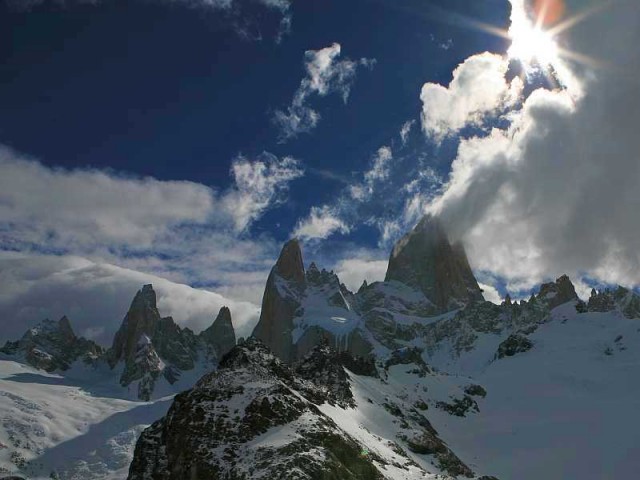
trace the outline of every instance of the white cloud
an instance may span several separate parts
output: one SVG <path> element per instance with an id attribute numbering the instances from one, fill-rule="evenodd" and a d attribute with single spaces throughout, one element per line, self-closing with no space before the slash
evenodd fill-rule
<path id="1" fill-rule="evenodd" d="M 0 145 L 0 239 L 5 246 L 34 244 L 56 248 L 82 246 L 135 244 L 140 247 L 150 247 L 156 238 L 182 223 L 204 223 L 213 212 L 215 200 L 211 189 L 201 184 L 183 181 L 161 181 L 151 178 L 132 178 L 92 169 L 69 170 L 50 168 L 32 160 L 27 159 Z"/>
<path id="2" fill-rule="evenodd" d="M 479 282 L 479 286 L 483 291 L 483 295 L 485 300 L 499 305 L 502 301 L 502 298 L 497 289 L 491 285 L 485 284 Z"/>
<path id="3" fill-rule="evenodd" d="M 578 52 L 587 53 L 597 61 L 608 62 L 608 67 L 589 72 L 590 65 L 567 65 L 581 82 L 582 98 L 577 99 L 565 90 L 538 89 L 529 96 L 522 107 L 511 114 L 512 124 L 504 130 L 495 129 L 486 137 L 465 139 L 460 145 L 445 192 L 432 206 L 433 212 L 440 212 L 454 234 L 466 240 L 470 258 L 475 267 L 505 278 L 514 287 L 530 286 L 566 272 L 576 280 L 585 275 L 604 282 L 635 286 L 640 284 L 640 253 L 637 240 L 640 236 L 640 196 L 637 191 L 640 180 L 640 97 L 637 93 L 637 79 L 640 74 L 640 51 L 628 47 L 640 42 L 640 7 L 637 2 L 624 0 L 610 4 L 608 9 L 590 17 L 566 32 L 562 41 Z M 570 14 L 581 11 L 576 2 L 568 4 Z"/>
<path id="4" fill-rule="evenodd" d="M 141 250 L 159 246 L 163 241 L 190 226 L 195 228 L 207 226 L 224 228 L 229 222 L 237 232 L 245 231 L 264 211 L 283 202 L 289 182 L 304 174 L 298 162 L 289 157 L 281 159 L 266 153 L 252 161 L 240 156 L 232 162 L 231 173 L 235 183 L 220 194 L 201 184 L 184 181 L 160 181 L 150 177 L 138 178 L 92 169 L 80 169 L 70 170 L 48 167 L 0 146 L 0 247 L 16 249 L 35 247 L 86 253 L 101 249 L 126 249 Z"/>
<path id="5" fill-rule="evenodd" d="M 277 205 L 283 201 L 290 182 L 302 176 L 304 173 L 298 161 L 290 157 L 285 157 L 280 160 L 271 154 L 264 154 L 257 160 L 251 161 L 241 155 L 232 162 L 231 173 L 236 185 L 226 192 L 221 200 L 225 209 L 233 218 L 236 231 L 242 232 L 267 209 Z"/>
<path id="6" fill-rule="evenodd" d="M 325 205 L 321 207 L 312 207 L 308 217 L 306 219 L 299 221 L 294 230 L 293 236 L 305 239 L 324 239 L 336 232 L 345 233 L 349 233 L 350 229 L 346 223 L 336 216 L 335 212 L 329 206 Z"/>
<path id="7" fill-rule="evenodd" d="M 379 149 L 374 157 L 371 169 L 364 174 L 364 179 L 367 184 L 371 184 L 376 181 L 381 181 L 387 179 L 389 175 L 389 169 L 388 164 L 393 158 L 391 148 L 387 146 L 384 146 Z"/>
<path id="8" fill-rule="evenodd" d="M 509 82 L 505 78 L 509 65 L 508 60 L 499 55 L 486 52 L 468 58 L 454 70 L 452 80 L 448 87 L 426 82 L 422 88 L 420 97 L 423 104 L 422 115 L 422 127 L 425 133 L 437 142 L 469 125 L 479 125 L 486 115 L 499 113 L 506 108 L 514 106 L 522 94 L 523 84 L 518 76 Z"/>
<path id="9" fill-rule="evenodd" d="M 351 199 L 359 201 L 365 201 L 373 194 L 376 184 L 385 180 L 389 177 L 390 171 L 389 163 L 393 158 L 393 154 L 391 148 L 387 146 L 381 146 L 373 157 L 369 170 L 365 171 L 363 175 L 363 181 L 359 183 L 355 183 L 349 186 L 349 192 Z"/>
<path id="10" fill-rule="evenodd" d="M 369 284 L 378 281 L 384 280 L 388 264 L 388 260 L 381 260 L 372 258 L 368 255 L 363 255 L 356 253 L 352 253 L 354 258 L 349 258 L 339 261 L 333 268 L 335 272 L 348 289 L 355 292 L 362 284 L 366 280 Z"/>
<path id="11" fill-rule="evenodd" d="M 81 271 L 103 276 L 119 267 L 127 270 L 125 277 L 136 279 L 126 284 L 128 290 L 151 276 L 167 280 L 153 280 L 154 284 L 165 281 L 202 286 L 218 291 L 239 305 L 251 304 L 253 309 L 258 309 L 268 272 L 280 246 L 269 236 L 252 237 L 248 227 L 267 210 L 285 201 L 288 183 L 303 174 L 299 163 L 290 158 L 279 159 L 266 153 L 251 161 L 239 156 L 231 165 L 232 184 L 219 193 L 206 186 L 191 182 L 161 181 L 151 178 L 137 178 L 99 170 L 50 168 L 1 146 L 0 151 L 0 252 L 19 251 L 26 264 L 39 266 L 44 262 L 42 253 L 58 255 L 62 258 L 77 257 L 92 265 Z M 75 313 L 72 308 L 63 308 L 62 300 L 72 298 L 67 294 L 54 303 L 49 314 L 43 302 L 36 312 L 40 317 Z M 14 285 L 25 286 L 24 281 L 0 280 L 0 292 L 14 291 Z M 2 322 L 23 316 L 6 308 L 0 318 Z M 57 277 L 50 273 L 51 278 L 66 278 L 64 272 Z M 131 294 L 119 290 L 127 300 Z M 61 260 L 54 264 L 62 267 L 66 264 Z M 15 301 L 13 307 L 21 307 Z"/>
<path id="12" fill-rule="evenodd" d="M 178 284 L 156 276 L 126 269 L 105 263 L 97 263 L 80 257 L 66 256 L 23 255 L 15 253 L 0 252 L 0 318 L 2 322 L 0 341 L 18 338 L 29 327 L 45 318 L 57 319 L 64 315 L 69 317 L 77 334 L 91 337 L 105 346 L 109 345 L 125 314 L 134 295 L 143 284 L 152 283 L 158 297 L 158 305 L 161 315 L 173 317 L 178 324 L 192 329 L 197 333 L 211 324 L 222 305 L 227 305 L 231 309 L 234 326 L 238 335 L 247 336 L 257 322 L 259 309 L 255 304 L 230 299 L 209 291 L 194 289 L 186 285 Z"/>
<path id="13" fill-rule="evenodd" d="M 400 135 L 401 141 L 403 146 L 406 145 L 409 135 L 412 129 L 415 122 L 415 120 L 409 120 L 403 124 L 400 131 Z"/>
<path id="14" fill-rule="evenodd" d="M 376 60 L 363 58 L 357 61 L 346 58 L 342 60 L 337 60 L 341 53 L 341 44 L 335 43 L 330 46 L 319 50 L 309 50 L 305 52 L 305 67 L 307 75 L 302 81 L 294 96 L 291 105 L 287 107 L 286 111 L 279 110 L 275 112 L 274 121 L 280 130 L 281 140 L 284 141 L 294 137 L 301 133 L 308 132 L 316 127 L 321 117 L 319 113 L 306 105 L 308 98 L 314 94 L 322 97 L 334 92 L 340 94 L 346 103 L 359 66 L 370 68 L 374 66 Z"/>

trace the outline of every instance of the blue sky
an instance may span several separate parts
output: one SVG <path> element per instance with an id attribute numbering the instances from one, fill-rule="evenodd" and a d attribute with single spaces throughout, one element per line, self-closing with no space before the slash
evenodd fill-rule
<path id="1" fill-rule="evenodd" d="M 569 272 L 584 292 L 592 282 L 637 285 L 635 235 L 640 229 L 633 213 L 638 199 L 631 180 L 637 177 L 634 96 L 628 74 L 604 66 L 603 59 L 635 72 L 636 57 L 622 46 L 635 40 L 633 24 L 639 9 L 631 0 L 621 0 L 607 11 L 588 11 L 594 2 L 566 1 L 566 19 L 590 12 L 583 20 L 553 38 L 564 54 L 545 65 L 524 58 L 530 41 L 516 25 L 533 11 L 529 0 L 346 0 L 187 0 L 68 2 L 5 0 L 0 2 L 0 180 L 0 259 L 12 262 L 11 280 L 48 277 L 73 265 L 125 268 L 129 279 L 147 275 L 214 291 L 248 311 L 259 304 L 264 282 L 281 244 L 295 234 L 304 239 L 305 258 L 337 270 L 349 287 L 383 276 L 390 247 L 426 212 L 442 215 L 455 238 L 464 241 L 481 282 L 525 296 L 539 282 Z M 513 41 L 478 26 L 515 31 L 521 41 L 519 52 L 509 51 Z M 41 304 L 17 315 L 27 323 L 48 312 Z M 18 299 L 32 298 L 22 291 L 6 300 L 5 313 L 14 316 Z M 625 101 L 605 87 L 615 82 L 630 86 Z M 625 209 L 612 203 L 613 192 L 625 198 Z M 38 269 L 35 265 L 56 260 L 61 266 Z M 623 104 L 629 118 L 617 129 Z M 607 32 L 606 40 L 595 41 L 597 31 Z"/>

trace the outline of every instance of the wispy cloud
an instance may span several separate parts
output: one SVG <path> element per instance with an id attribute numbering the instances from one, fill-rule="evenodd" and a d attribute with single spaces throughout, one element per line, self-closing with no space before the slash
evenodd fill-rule
<path id="1" fill-rule="evenodd" d="M 280 204 L 285 200 L 289 183 L 302 176 L 304 172 L 297 160 L 291 157 L 285 157 L 281 160 L 271 154 L 265 153 L 257 160 L 251 161 L 241 155 L 233 161 L 231 168 L 231 174 L 234 179 L 234 186 L 224 193 L 221 200 L 224 209 L 233 219 L 235 229 L 238 233 L 243 231 L 262 215 L 264 211 Z"/>
<path id="2" fill-rule="evenodd" d="M 408 139 L 414 124 L 415 124 L 415 120 L 409 120 L 402 125 L 400 132 L 400 136 L 401 142 L 403 146 L 407 143 Z"/>
<path id="3" fill-rule="evenodd" d="M 330 46 L 319 50 L 309 50 L 305 52 L 305 61 L 306 76 L 302 81 L 290 105 L 284 110 L 276 110 L 273 120 L 280 130 L 280 140 L 285 141 L 296 136 L 301 133 L 310 131 L 316 127 L 321 117 L 317 111 L 307 105 L 307 101 L 311 95 L 316 95 L 322 97 L 334 92 L 340 95 L 346 104 L 352 85 L 355 79 L 358 67 L 372 68 L 375 64 L 375 60 L 365 58 L 355 61 L 348 58 L 338 60 L 341 53 L 341 44 L 335 43 Z"/>
<path id="4" fill-rule="evenodd" d="M 298 222 L 292 235 L 304 239 L 324 239 L 336 232 L 345 233 L 349 233 L 350 228 L 343 220 L 339 218 L 337 212 L 333 211 L 327 204 L 321 207 L 312 207 L 308 217 Z"/>

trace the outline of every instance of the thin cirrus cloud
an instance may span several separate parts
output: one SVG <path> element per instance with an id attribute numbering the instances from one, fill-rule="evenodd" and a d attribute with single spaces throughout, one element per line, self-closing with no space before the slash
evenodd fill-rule
<path id="1" fill-rule="evenodd" d="M 506 280 L 508 288 L 515 290 L 529 288 L 544 279 L 567 273 L 575 279 L 587 278 L 630 286 L 640 285 L 640 256 L 637 240 L 640 236 L 640 198 L 637 187 L 640 182 L 640 142 L 637 131 L 640 120 L 640 98 L 637 94 L 637 79 L 640 74 L 640 52 L 628 46 L 640 43 L 640 9 L 636 1 L 611 2 L 608 9 L 583 20 L 564 33 L 563 41 L 577 51 L 608 62 L 608 68 L 592 69 L 590 65 L 566 64 L 581 79 L 580 98 L 566 90 L 538 88 L 518 107 L 509 112 L 510 124 L 502 128 L 494 128 L 489 134 L 462 139 L 445 189 L 427 209 L 442 216 L 453 235 L 466 240 L 471 261 L 476 268 Z M 453 122 L 427 120 L 425 131 L 435 136 L 475 118 L 474 111 L 468 109 Z M 469 98 L 474 86 L 459 84 L 455 93 L 445 93 L 442 98 Z M 568 2 L 568 12 L 580 12 L 578 2 Z M 515 15 L 524 2 L 512 1 Z M 496 69 L 487 64 L 491 77 L 496 75 Z M 499 100 L 507 90 L 503 87 L 500 94 L 492 97 Z M 496 76 L 495 84 L 502 84 Z"/>
<path id="2" fill-rule="evenodd" d="M 311 207 L 309 214 L 298 221 L 292 235 L 307 240 L 323 240 L 336 233 L 348 234 L 351 230 L 351 224 L 356 222 L 354 216 L 358 206 L 370 198 L 377 184 L 383 182 L 389 177 L 390 163 L 393 159 L 393 152 L 389 146 L 381 146 L 371 160 L 370 168 L 362 174 L 362 181 L 349 183 L 343 188 L 336 201 L 332 205 L 327 204 Z"/>
<path id="3" fill-rule="evenodd" d="M 340 59 L 341 47 L 340 43 L 335 43 L 330 46 L 319 50 L 309 50 L 305 52 L 304 61 L 306 74 L 296 92 L 290 105 L 284 110 L 276 110 L 273 121 L 280 131 L 280 141 L 284 142 L 302 133 L 308 132 L 316 127 L 321 118 L 320 114 L 314 109 L 308 106 L 309 97 L 315 95 L 323 97 L 331 93 L 338 93 L 346 104 L 359 67 L 372 68 L 375 64 L 375 59 L 362 58 L 355 61 L 348 58 Z"/>
<path id="4" fill-rule="evenodd" d="M 293 236 L 307 240 L 316 239 L 325 239 L 337 232 L 346 234 L 350 232 L 350 227 L 339 217 L 339 213 L 328 205 L 324 205 L 319 207 L 313 206 L 310 211 L 308 217 L 298 222 L 292 234 Z"/>

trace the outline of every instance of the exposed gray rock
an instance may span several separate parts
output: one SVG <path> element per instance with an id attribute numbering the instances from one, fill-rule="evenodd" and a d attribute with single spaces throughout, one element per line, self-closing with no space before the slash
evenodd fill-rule
<path id="1" fill-rule="evenodd" d="M 144 431 L 138 440 L 128 480 L 180 480 L 192 478 L 213 479 L 291 478 L 291 472 L 296 471 L 295 478 L 362 480 L 383 478 L 372 462 L 375 456 L 362 456 L 360 445 L 343 431 L 328 417 L 320 412 L 316 406 L 335 393 L 324 388 L 328 385 L 348 388 L 339 374 L 340 366 L 329 360 L 322 349 L 315 350 L 312 357 L 298 366 L 300 373 L 321 383 L 317 385 L 299 376 L 270 352 L 261 342 L 251 338 L 236 347 L 221 362 L 219 370 L 202 378 L 193 389 L 178 395 L 166 416 Z M 284 426 L 295 434 L 295 439 L 283 444 L 256 444 L 253 440 L 273 427 Z"/>
<path id="2" fill-rule="evenodd" d="M 92 341 L 76 336 L 67 317 L 63 316 L 58 322 L 45 320 L 27 331 L 19 341 L 9 341 L 0 349 L 0 353 L 14 357 L 18 360 L 22 360 L 36 368 L 51 372 L 58 370 L 67 370 L 73 362 L 80 359 L 88 363 L 95 362 L 103 353 L 103 349 Z"/>
<path id="3" fill-rule="evenodd" d="M 236 340 L 235 333 L 232 322 L 231 313 L 228 307 L 223 306 L 220 310 L 212 325 L 200 334 L 201 338 L 215 349 L 218 358 L 222 358 L 227 353 L 236 345 Z"/>
<path id="4" fill-rule="evenodd" d="M 607 289 L 600 291 L 592 290 L 587 307 L 588 311 L 595 312 L 607 312 L 615 310 L 619 310 L 626 318 L 640 318 L 640 296 L 631 290 L 619 286 L 614 290 Z"/>
<path id="5" fill-rule="evenodd" d="M 161 375 L 171 384 L 179 379 L 182 371 L 192 370 L 198 361 L 212 361 L 218 359 L 220 355 L 215 354 L 209 359 L 204 359 L 206 347 L 212 339 L 218 338 L 214 331 L 220 331 L 222 344 L 229 343 L 232 335 L 235 344 L 235 336 L 230 319 L 230 312 L 223 312 L 219 323 L 213 325 L 200 336 L 196 336 L 190 329 L 179 327 L 171 317 L 161 317 L 156 304 L 156 295 L 152 285 L 145 285 L 136 295 L 114 339 L 112 347 L 107 353 L 108 362 L 113 369 L 120 361 L 125 365 L 120 380 L 122 387 L 138 381 L 138 399 L 149 400 L 154 390 L 155 383 Z"/>
<path id="6" fill-rule="evenodd" d="M 253 332 L 254 336 L 266 344 L 273 353 L 286 362 L 292 362 L 295 357 L 292 338 L 293 324 L 293 319 L 301 305 L 300 297 L 305 287 L 305 275 L 300 246 L 297 239 L 293 239 L 285 244 L 275 265 L 272 269 L 266 283 L 262 304 L 260 319 Z"/>
<path id="7" fill-rule="evenodd" d="M 466 304 L 483 300 L 481 291 L 471 270 L 463 246 L 459 244 L 451 244 L 443 227 L 437 217 L 425 216 L 412 231 L 399 240 L 394 247 L 389 260 L 385 281 L 396 280 L 419 290 L 443 312 L 458 308 Z"/>
<path id="8" fill-rule="evenodd" d="M 570 279 L 567 275 L 563 275 L 554 282 L 545 283 L 541 285 L 537 298 L 540 301 L 545 302 L 548 308 L 551 309 L 570 301 L 577 301 L 578 299 L 575 289 Z"/>

